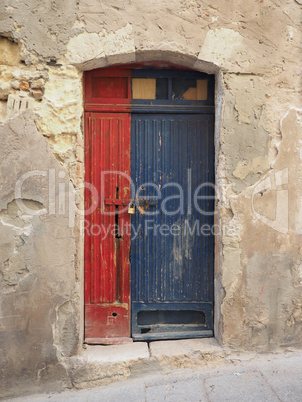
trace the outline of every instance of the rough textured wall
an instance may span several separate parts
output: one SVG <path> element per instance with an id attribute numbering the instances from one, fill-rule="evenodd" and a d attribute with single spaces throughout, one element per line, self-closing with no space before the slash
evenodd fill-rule
<path id="1" fill-rule="evenodd" d="M 53 0 L 49 1 L 33 0 L 28 1 L 8 0 L 2 0 L 0 7 L 0 23 L 2 35 L 12 38 L 16 41 L 22 40 L 25 45 L 23 49 L 25 58 L 28 63 L 41 59 L 47 60 L 54 59 L 63 54 L 70 37 L 80 31 L 75 25 L 77 18 L 77 0 Z"/>
<path id="2" fill-rule="evenodd" d="M 69 207 L 67 199 L 63 201 L 61 197 L 62 187 L 73 194 L 66 172 L 53 156 L 49 145 L 37 130 L 32 111 L 27 111 L 22 114 L 10 119 L 0 127 L 1 146 L 0 151 L 1 168 L 0 173 L 1 192 L 0 211 L 0 295 L 0 346 L 1 350 L 0 381 L 1 393 L 11 388 L 15 394 L 48 382 L 54 382 L 58 386 L 66 382 L 67 376 L 62 357 L 71 355 L 77 351 L 79 332 L 78 311 L 75 278 L 75 239 L 66 214 L 62 214 L 62 205 Z M 75 214 L 71 207 L 70 214 Z M 19 383 L 16 378 L 22 379 Z"/>
<path id="3" fill-rule="evenodd" d="M 6 379 L 7 361 L 11 362 L 19 382 L 33 380 L 37 384 L 43 380 L 43 375 L 59 365 L 63 374 L 67 356 L 75 353 L 80 343 L 82 291 L 81 286 L 83 264 L 80 218 L 76 216 L 74 228 L 64 214 L 24 216 L 18 209 L 13 193 L 18 175 L 32 169 L 61 169 L 66 172 L 65 185 L 69 181 L 75 191 L 75 202 L 71 202 L 72 208 L 82 205 L 83 158 L 82 105 L 82 71 L 114 64 L 138 61 L 163 60 L 217 74 L 216 146 L 218 198 L 217 219 L 222 228 L 222 235 L 217 241 L 216 268 L 216 320 L 216 335 L 223 344 L 237 348 L 264 350 L 273 349 L 281 345 L 301 344 L 302 334 L 301 179 L 301 104 L 299 67 L 302 63 L 299 51 L 301 6 L 294 0 L 258 0 L 251 2 L 243 0 L 145 1 L 90 0 L 50 1 L 26 0 L 21 3 L 16 1 L 2 1 L 0 9 L 0 115 L 3 122 L 1 170 L 0 257 L 1 317 L 22 316 L 20 321 L 0 319 L 1 348 L 7 344 L 5 357 L 1 357 L 1 378 Z M 46 191 L 42 181 L 29 187 L 25 202 L 37 211 L 48 208 Z M 11 374 L 6 387 L 15 380 Z M 22 112 L 31 109 L 35 115 Z"/>

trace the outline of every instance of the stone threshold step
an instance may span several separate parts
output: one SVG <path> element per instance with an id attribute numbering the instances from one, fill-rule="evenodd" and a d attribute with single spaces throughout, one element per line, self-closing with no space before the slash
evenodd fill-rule
<path id="1" fill-rule="evenodd" d="M 229 353 L 227 349 L 220 346 L 215 338 L 196 338 L 194 339 L 189 339 L 166 341 L 154 341 L 149 343 L 145 342 L 136 342 L 118 345 L 94 346 L 90 345 L 79 355 L 70 358 L 69 362 L 70 376 L 72 383 L 75 388 L 80 389 L 108 384 L 117 381 L 127 379 L 130 375 L 135 376 L 176 368 L 188 368 L 201 367 L 211 364 L 222 364 Z"/>

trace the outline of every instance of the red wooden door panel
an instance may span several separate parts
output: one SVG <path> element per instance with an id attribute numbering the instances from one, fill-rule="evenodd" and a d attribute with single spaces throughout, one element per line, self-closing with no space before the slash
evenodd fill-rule
<path id="1" fill-rule="evenodd" d="M 86 183 L 85 192 L 85 209 L 92 212 L 86 215 L 85 222 L 85 340 L 89 343 L 108 343 L 121 342 L 130 336 L 130 317 L 129 304 L 130 300 L 129 275 L 130 230 L 123 230 L 123 228 L 130 228 L 130 216 L 126 210 L 130 199 L 130 113 L 85 113 L 85 179 Z"/>

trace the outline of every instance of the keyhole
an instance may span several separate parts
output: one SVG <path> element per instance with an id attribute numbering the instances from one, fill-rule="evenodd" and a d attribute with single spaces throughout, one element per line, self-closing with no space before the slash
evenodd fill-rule
<path id="1" fill-rule="evenodd" d="M 118 206 L 116 206 L 115 209 L 115 238 L 119 238 L 118 239 L 122 237 L 120 233 L 119 222 L 119 213 Z"/>
<path id="2" fill-rule="evenodd" d="M 122 237 L 120 233 L 119 222 L 119 213 L 118 206 L 116 206 L 115 209 L 115 238 L 119 238 L 118 239 Z M 118 200 L 119 187 L 116 187 L 116 197 Z"/>
<path id="3" fill-rule="evenodd" d="M 114 311 L 112 314 L 113 317 L 116 317 L 117 315 L 116 311 L 115 313 Z"/>

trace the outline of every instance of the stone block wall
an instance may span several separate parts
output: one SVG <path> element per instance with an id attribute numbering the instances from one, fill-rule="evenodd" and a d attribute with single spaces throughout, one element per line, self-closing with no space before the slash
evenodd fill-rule
<path id="1" fill-rule="evenodd" d="M 0 6 L 0 115 L 1 120 L 0 175 L 0 388 L 3 396 L 37 388 L 56 389 L 69 384 L 68 359 L 81 351 L 83 331 L 83 239 L 80 210 L 83 206 L 83 104 L 82 81 L 83 71 L 116 64 L 146 61 L 170 62 L 216 75 L 216 145 L 217 221 L 221 226 L 221 235 L 216 237 L 215 334 L 221 344 L 237 349 L 272 350 L 285 345 L 302 345 L 302 274 L 301 105 L 300 2 L 293 0 L 258 0 L 251 2 L 240 0 L 198 0 L 168 1 L 82 0 L 54 1 L 26 0 L 22 2 L 3 0 Z"/>

